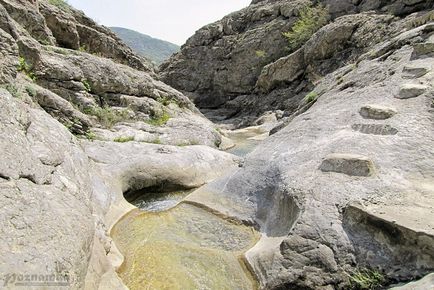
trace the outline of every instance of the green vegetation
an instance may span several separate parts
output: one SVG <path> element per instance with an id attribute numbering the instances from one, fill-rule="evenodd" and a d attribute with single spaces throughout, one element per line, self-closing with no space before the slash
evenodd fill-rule
<path id="1" fill-rule="evenodd" d="M 257 57 L 262 58 L 266 57 L 267 54 L 266 53 L 264 50 L 256 50 L 255 53 Z"/>
<path id="2" fill-rule="evenodd" d="M 313 91 L 311 92 L 305 96 L 304 100 L 306 103 L 310 103 L 315 101 L 317 100 L 319 96 L 319 94 Z"/>
<path id="3" fill-rule="evenodd" d="M 90 84 L 85 78 L 84 80 L 83 78 L 82 83 L 85 88 L 86 92 L 90 93 L 92 89 Z"/>
<path id="4" fill-rule="evenodd" d="M 36 97 L 36 93 L 37 95 L 35 88 L 33 86 L 29 85 L 28 84 L 25 88 L 26 91 L 30 97 Z"/>
<path id="5" fill-rule="evenodd" d="M 377 270 L 373 269 L 362 269 L 356 271 L 350 275 L 349 274 L 352 289 L 362 290 L 370 290 L 377 289 L 385 284 L 386 280 L 386 279 L 382 273 Z"/>
<path id="6" fill-rule="evenodd" d="M 3 87 L 15 98 L 17 98 L 21 99 L 22 97 L 22 95 L 18 87 L 14 84 L 7 84 L 7 85 Z"/>
<path id="7" fill-rule="evenodd" d="M 132 30 L 127 29 L 118 27 L 111 27 L 110 29 L 120 37 L 125 43 L 139 54 L 150 60 L 155 62 L 157 64 L 161 64 L 166 60 L 173 54 L 179 51 L 179 46 L 175 44 L 165 41 L 157 39 L 151 37 Z"/>
<path id="8" fill-rule="evenodd" d="M 48 0 L 48 3 L 59 8 L 60 9 L 64 10 L 68 10 L 70 7 L 67 1 L 65 0 Z"/>
<path id="9" fill-rule="evenodd" d="M 97 117 L 97 118 L 101 125 L 102 125 L 107 128 L 111 128 L 112 127 L 117 123 L 121 121 L 125 121 L 129 119 L 129 115 L 128 110 L 125 109 L 121 110 L 115 110 L 109 107 L 102 108 L 98 107 L 98 108 L 85 109 L 83 113 Z"/>
<path id="10" fill-rule="evenodd" d="M 150 141 L 149 143 L 156 144 L 161 144 L 162 143 L 159 137 L 154 138 L 156 139 Z"/>
<path id="11" fill-rule="evenodd" d="M 300 17 L 294 24 L 291 31 L 282 34 L 288 39 L 289 45 L 289 49 L 293 51 L 299 48 L 310 39 L 313 34 L 328 22 L 328 10 L 320 5 L 318 5 L 313 7 L 309 6 L 306 7 L 300 11 Z"/>
<path id="12" fill-rule="evenodd" d="M 33 69 L 22 56 L 19 59 L 19 63 L 17 68 L 18 72 L 22 72 L 25 73 L 34 83 L 36 80 L 36 76 L 33 71 Z"/>
<path id="13" fill-rule="evenodd" d="M 165 110 L 162 115 L 156 116 L 155 116 L 148 121 L 146 122 L 149 124 L 155 126 L 161 126 L 166 124 L 170 118 L 170 116 Z"/>
<path id="14" fill-rule="evenodd" d="M 166 96 L 162 96 L 164 97 L 160 97 L 156 100 L 160 103 L 165 106 L 168 106 L 170 104 L 175 104 L 179 106 L 178 101 L 175 99 L 170 98 Z"/>
<path id="15" fill-rule="evenodd" d="M 114 139 L 114 142 L 122 143 L 131 142 L 129 141 L 134 141 L 134 137 L 133 136 L 130 136 L 126 137 L 119 137 Z"/>
<path id="16" fill-rule="evenodd" d="M 88 131 L 88 133 L 87 131 L 85 135 L 86 139 L 87 139 L 91 141 L 96 140 L 96 134 L 90 131 Z"/>

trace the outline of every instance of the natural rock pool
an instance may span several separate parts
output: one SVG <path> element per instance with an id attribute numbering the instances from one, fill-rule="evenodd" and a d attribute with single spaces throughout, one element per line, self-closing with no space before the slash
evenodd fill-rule
<path id="1" fill-rule="evenodd" d="M 111 233 L 114 240 L 120 251 L 125 257 L 125 261 L 118 273 L 125 284 L 132 290 L 137 289 L 256 289 L 256 283 L 242 261 L 242 255 L 258 241 L 260 235 L 249 227 L 232 223 L 193 205 L 181 203 L 174 208 L 161 212 L 144 212 L 137 209 L 128 214 L 116 224 Z"/>
<path id="2" fill-rule="evenodd" d="M 226 152 L 242 157 L 246 155 L 255 149 L 258 144 L 265 138 L 264 133 L 261 129 L 254 127 L 247 127 L 249 128 L 240 129 L 226 132 L 229 138 L 234 142 L 235 146 L 226 151 Z M 266 132 L 265 135 L 269 135 Z"/>
<path id="3" fill-rule="evenodd" d="M 258 284 L 246 266 L 243 259 L 244 253 L 255 245 L 261 236 L 253 228 L 226 220 L 206 210 L 181 201 L 194 190 L 183 190 L 163 192 L 164 186 L 159 190 L 154 187 L 124 194 L 127 200 L 138 208 L 125 215 L 112 229 L 111 235 L 119 250 L 124 255 L 125 261 L 118 271 L 119 276 L 130 289 L 226 289 L 256 289 Z M 253 150 L 260 141 L 249 139 L 259 134 L 248 130 L 233 133 L 231 136 L 236 146 L 229 152 L 240 156 L 244 156 Z"/>

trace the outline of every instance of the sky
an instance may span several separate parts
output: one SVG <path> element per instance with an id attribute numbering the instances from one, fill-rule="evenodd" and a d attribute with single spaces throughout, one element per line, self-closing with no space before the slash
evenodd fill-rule
<path id="1" fill-rule="evenodd" d="M 218 20 L 230 13 L 236 11 L 249 5 L 252 0 L 120 0 L 68 0 L 68 3 L 84 12 L 100 24 L 107 26 L 117 26 L 132 29 L 142 33 L 180 45 L 184 44 L 187 39 L 194 34 L 194 32 L 203 26 Z"/>

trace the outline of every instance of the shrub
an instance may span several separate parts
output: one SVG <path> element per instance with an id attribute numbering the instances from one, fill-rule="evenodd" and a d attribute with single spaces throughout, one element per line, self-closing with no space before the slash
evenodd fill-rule
<path id="1" fill-rule="evenodd" d="M 87 131 L 85 135 L 86 139 L 87 139 L 91 141 L 96 140 L 96 134 L 90 131 L 88 131 L 88 133 Z"/>
<path id="2" fill-rule="evenodd" d="M 32 68 L 23 57 L 20 57 L 19 59 L 19 63 L 17 69 L 18 72 L 22 72 L 25 73 L 34 83 L 36 80 L 36 76 L 34 73 Z"/>
<path id="3" fill-rule="evenodd" d="M 129 141 L 134 141 L 134 137 L 133 136 L 130 136 L 126 137 L 119 137 L 114 139 L 114 142 L 122 143 L 131 142 Z"/>
<path id="4" fill-rule="evenodd" d="M 294 24 L 291 31 L 282 34 L 288 39 L 289 43 L 289 49 L 293 51 L 299 48 L 310 39 L 313 34 L 328 22 L 328 10 L 320 5 L 318 5 L 313 7 L 309 6 L 306 7 L 301 10 L 299 18 Z"/>
<path id="5" fill-rule="evenodd" d="M 257 57 L 262 58 L 266 57 L 266 52 L 263 50 L 256 50 L 255 53 Z"/>
<path id="6" fill-rule="evenodd" d="M 89 82 L 85 79 L 84 80 L 83 78 L 82 83 L 85 88 L 86 92 L 89 92 L 87 93 L 91 92 L 92 88 L 91 90 L 91 86 Z"/>
<path id="7" fill-rule="evenodd" d="M 350 280 L 352 289 L 366 289 L 368 290 L 377 289 L 385 284 L 386 280 L 386 279 L 382 273 L 377 270 L 365 269 L 360 269 L 362 270 L 357 270 L 351 275 L 349 275 Z"/>
<path id="8" fill-rule="evenodd" d="M 32 98 L 36 97 L 36 93 L 37 95 L 35 88 L 33 86 L 27 85 L 25 88 L 25 89 L 29 96 L 34 97 Z"/>
<path id="9" fill-rule="evenodd" d="M 157 98 L 157 101 L 162 104 L 162 105 L 167 106 L 170 104 L 175 104 L 179 106 L 178 100 L 169 98 L 170 97 L 165 96 Z"/>
<path id="10" fill-rule="evenodd" d="M 64 10 L 68 10 L 70 7 L 67 1 L 65 0 L 48 0 L 49 4 L 50 4 L 59 8 L 60 9 Z"/>
<path id="11" fill-rule="evenodd" d="M 19 98 L 20 100 L 22 96 L 20 91 L 18 87 L 14 84 L 7 84 L 4 88 L 15 98 Z"/>
<path id="12" fill-rule="evenodd" d="M 305 96 L 304 100 L 306 103 L 310 103 L 315 101 L 317 100 L 319 96 L 316 92 L 313 91 L 311 92 Z"/>
<path id="13" fill-rule="evenodd" d="M 147 122 L 149 124 L 155 126 L 161 126 L 166 124 L 170 118 L 170 116 L 165 110 L 162 115 L 158 116 L 155 116 Z"/>
<path id="14" fill-rule="evenodd" d="M 107 128 L 111 128 L 112 127 L 117 123 L 121 121 L 124 121 L 129 119 L 129 115 L 127 110 L 115 110 L 109 107 L 102 108 L 98 107 L 99 108 L 93 108 L 84 110 L 84 113 L 97 117 L 97 118 L 101 125 Z"/>
<path id="15" fill-rule="evenodd" d="M 150 141 L 149 143 L 156 144 L 161 144 L 162 143 L 159 137 L 154 138 L 156 139 Z"/>

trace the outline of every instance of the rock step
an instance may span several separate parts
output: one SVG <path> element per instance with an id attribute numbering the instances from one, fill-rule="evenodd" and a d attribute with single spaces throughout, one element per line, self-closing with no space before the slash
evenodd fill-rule
<path id="1" fill-rule="evenodd" d="M 375 167 L 373 162 L 366 156 L 354 154 L 349 154 L 336 153 L 326 156 L 319 168 L 322 172 L 331 172 L 342 173 L 351 176 L 363 176 L 365 177 L 373 175 L 375 171 Z"/>
<path id="2" fill-rule="evenodd" d="M 364 134 L 383 135 L 395 135 L 399 132 L 398 131 L 397 129 L 389 125 L 373 124 L 352 124 L 352 129 L 359 132 Z"/>
<path id="3" fill-rule="evenodd" d="M 394 108 L 384 107 L 386 106 L 374 105 L 366 105 L 361 108 L 359 112 L 362 117 L 366 119 L 369 119 L 382 120 L 390 118 L 396 114 L 397 112 Z"/>
<path id="4" fill-rule="evenodd" d="M 399 94 L 395 97 L 399 99 L 406 99 L 413 98 L 417 97 L 421 95 L 426 91 L 428 87 L 425 85 L 420 84 L 416 84 L 406 83 L 408 84 L 404 84 L 400 87 Z"/>
<path id="5" fill-rule="evenodd" d="M 434 237 L 431 230 L 422 225 L 430 222 L 422 222 L 433 215 L 429 210 L 416 206 L 416 207 L 405 205 L 370 205 L 366 206 L 359 204 L 352 204 L 344 209 L 343 222 L 343 226 L 356 251 L 357 261 L 362 261 L 367 265 L 372 268 L 382 269 L 389 278 L 404 281 L 431 273 L 434 266 Z M 425 217 L 419 222 L 415 224 L 417 217 Z M 406 289 L 434 289 L 431 287 L 426 288 L 403 288 Z"/>
<path id="6" fill-rule="evenodd" d="M 411 57 L 412 59 L 416 59 L 424 57 L 430 57 L 434 55 L 434 43 L 428 42 L 424 42 L 426 43 L 422 43 L 414 44 L 413 47 L 414 49 Z"/>
<path id="7" fill-rule="evenodd" d="M 417 290 L 434 289 L 434 273 L 432 273 L 419 280 L 403 285 L 398 286 L 388 289 L 391 290 Z"/>
<path id="8" fill-rule="evenodd" d="M 402 77 L 405 79 L 414 79 L 419 78 L 423 76 L 429 72 L 431 70 L 427 67 L 419 66 L 410 64 L 410 65 L 405 66 L 403 69 L 403 73 Z"/>

